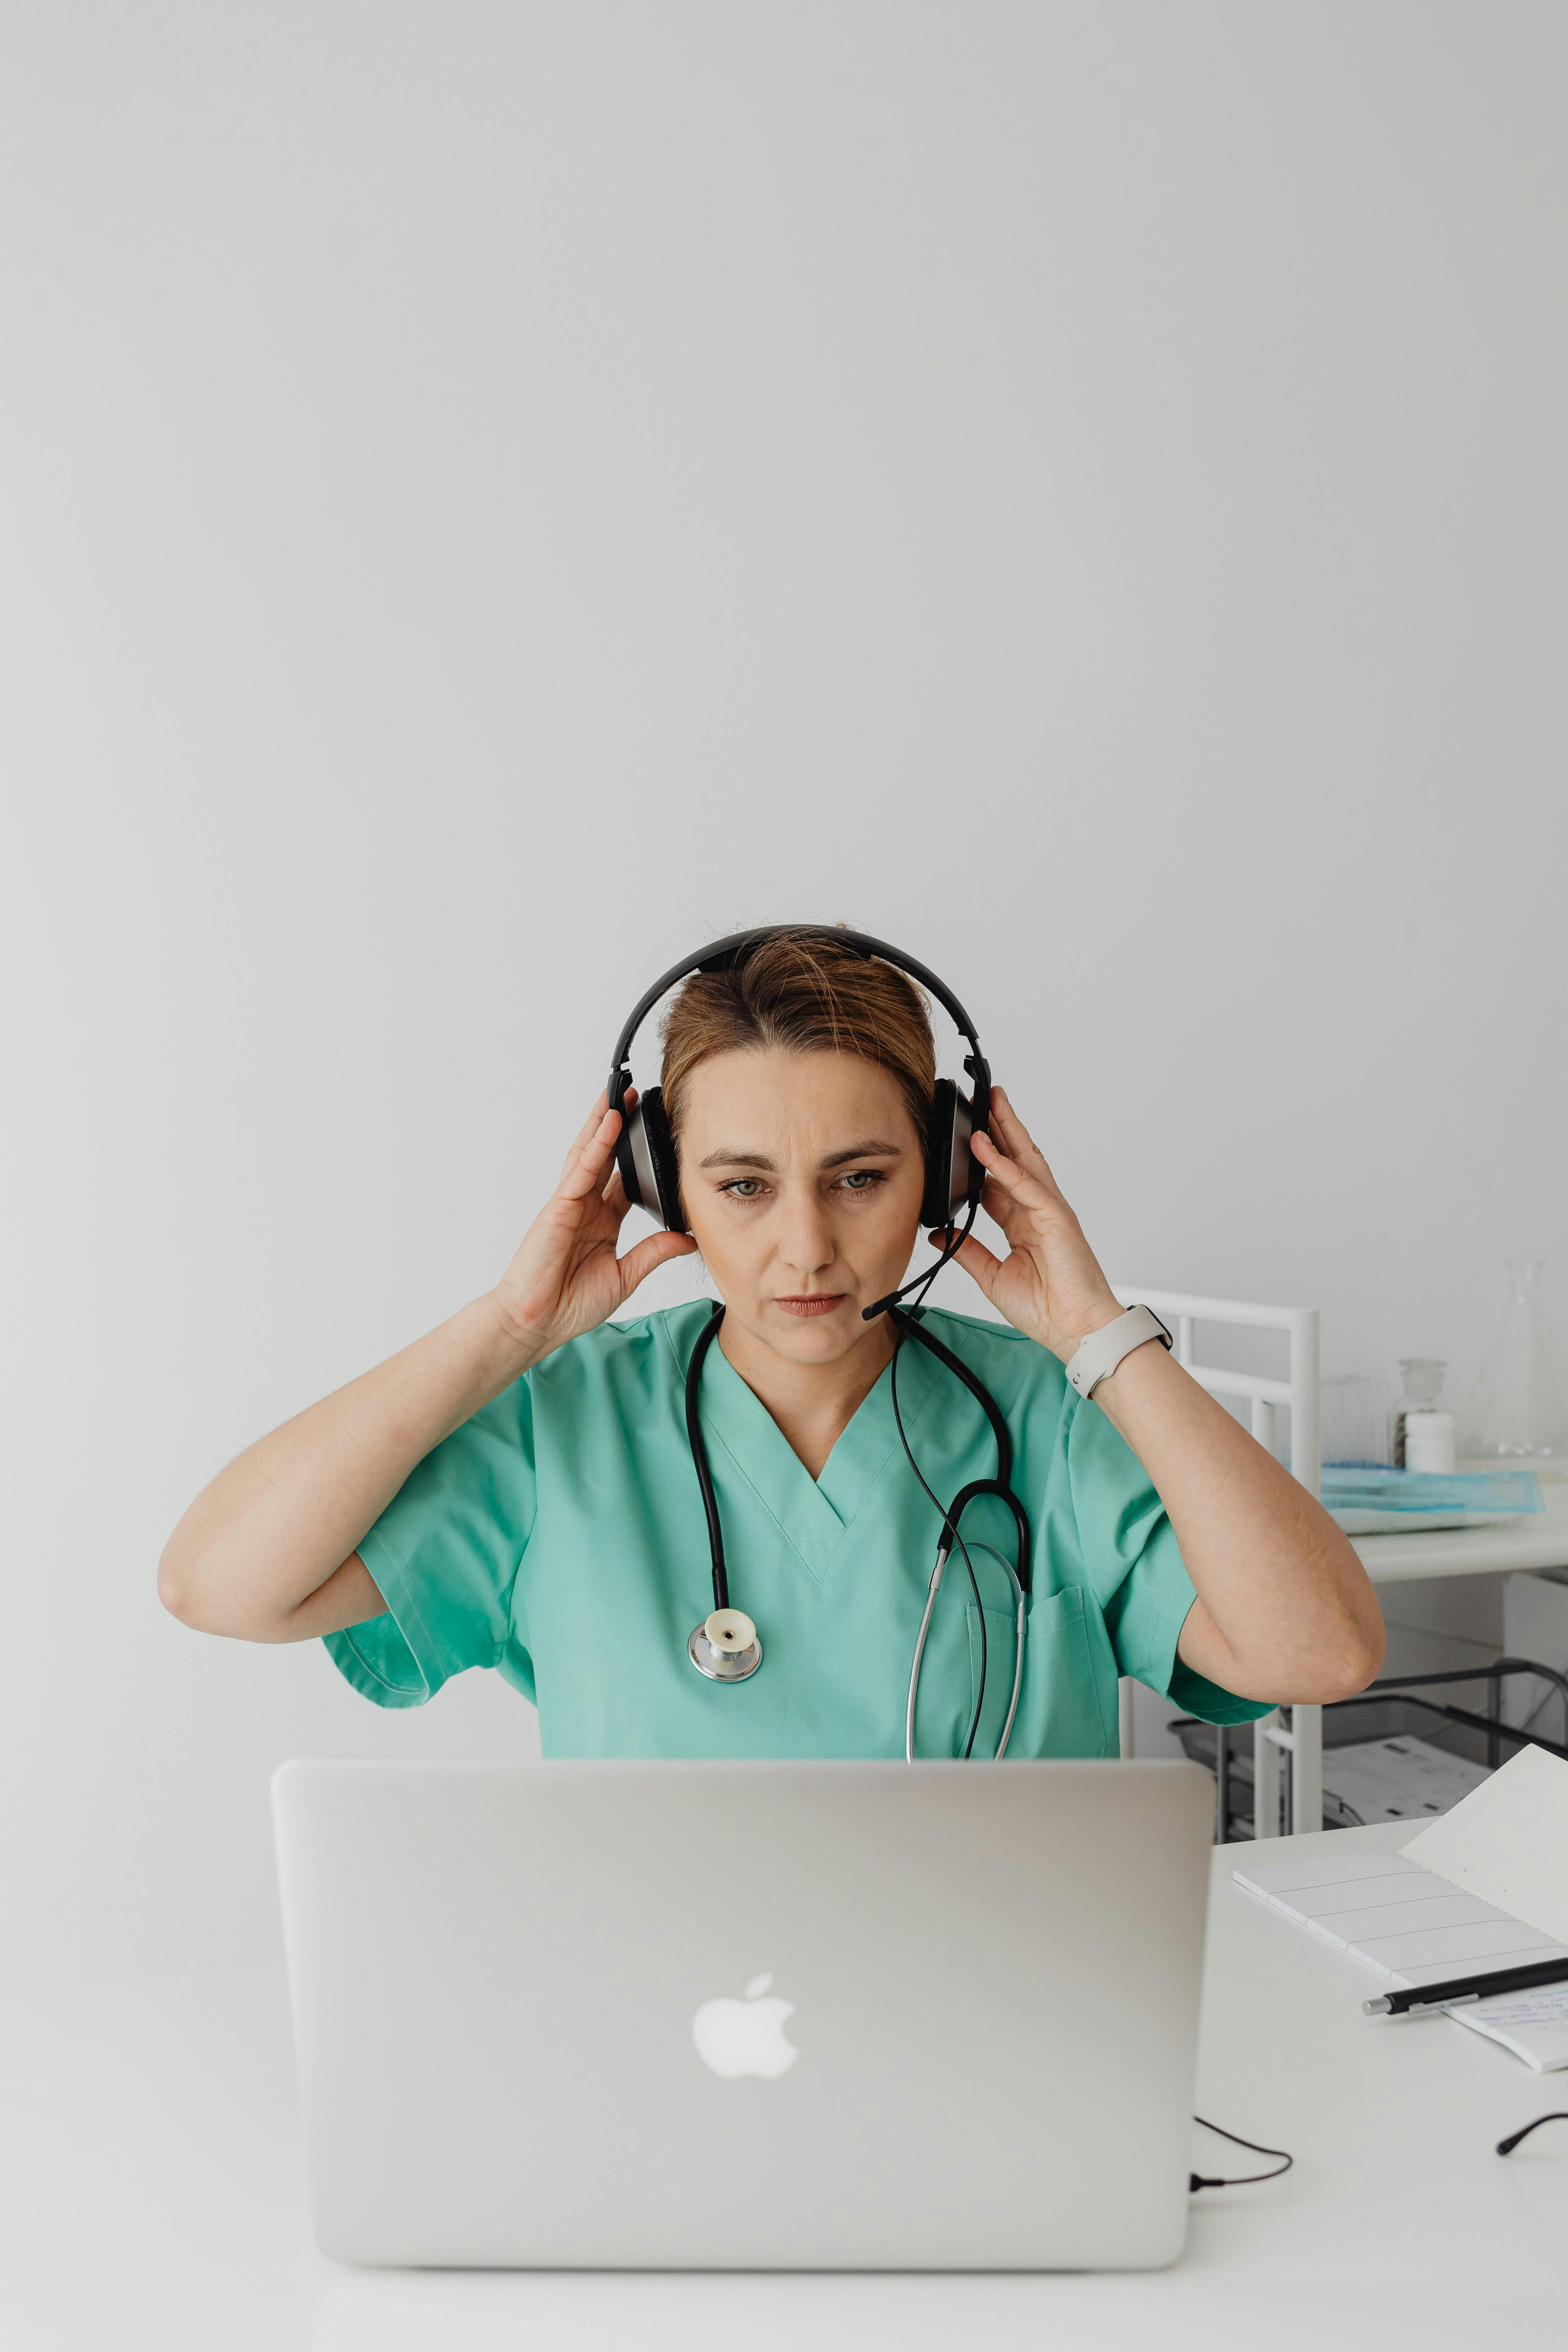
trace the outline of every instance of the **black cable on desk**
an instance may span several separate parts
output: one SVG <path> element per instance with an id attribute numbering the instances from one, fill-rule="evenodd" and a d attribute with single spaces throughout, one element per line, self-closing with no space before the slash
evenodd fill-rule
<path id="1" fill-rule="evenodd" d="M 1505 2158 L 1524 2139 L 1544 2123 L 1553 2120 L 1568 2120 L 1568 2111 L 1551 2111 L 1537 2117 L 1518 2131 L 1497 2143 L 1496 2153 Z"/>
<path id="2" fill-rule="evenodd" d="M 1190 2174 L 1190 2190 L 1194 2191 L 1208 2188 L 1250 2184 L 1278 2178 L 1293 2166 L 1293 2157 L 1288 2152 L 1250 2142 L 1203 2118 L 1194 2116 L 1194 2120 L 1205 2129 L 1253 2152 L 1282 2158 L 1282 2161 L 1269 2171 L 1255 2175 L 1219 2179 L 1212 2179 Z"/>

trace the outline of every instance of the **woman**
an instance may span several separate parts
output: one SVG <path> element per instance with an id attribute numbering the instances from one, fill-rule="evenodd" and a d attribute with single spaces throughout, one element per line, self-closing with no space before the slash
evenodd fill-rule
<path id="1" fill-rule="evenodd" d="M 903 1753 L 910 1659 L 947 1503 L 998 1466 L 992 1426 L 958 1378 L 887 1315 L 862 1315 L 902 1280 L 917 1236 L 936 1055 L 925 1003 L 902 971 L 805 928 L 765 934 L 730 968 L 688 978 L 666 1015 L 662 1079 L 689 1234 L 659 1231 L 616 1255 L 627 1201 L 614 1160 L 620 1118 L 602 1096 L 501 1282 L 435 1331 L 248 1449 L 198 1497 L 172 1538 L 159 1571 L 163 1602 L 188 1625 L 260 1642 L 322 1638 L 346 1678 L 380 1706 L 418 1705 L 463 1668 L 493 1665 L 536 1703 L 547 1755 L 893 1757 Z M 1000 1088 L 987 1134 L 972 1139 L 1005 1256 L 969 1237 L 956 1254 L 1005 1324 L 927 1308 L 922 1323 L 992 1393 L 1013 1442 L 1012 1485 L 1033 1527 L 1034 1586 L 1010 1756 L 1102 1756 L 1117 1752 L 1116 1677 L 1130 1673 L 1207 1721 L 1238 1723 L 1282 1702 L 1333 1700 L 1363 1687 L 1382 1663 L 1382 1619 L 1355 1553 L 1324 1512 L 1158 1344 L 1137 1346 L 1084 1402 L 1063 1375 L 1079 1343 L 1123 1313 L 1038 1150 Z M 1014 1683 L 1013 1517 L 997 1497 L 981 1497 L 961 1524 L 969 1565 L 939 1595 L 921 1665 L 917 1752 L 994 1754 Z M 737 1603 L 763 1629 L 765 1664 L 742 1682 L 694 1673 L 688 1635 L 709 1605 L 709 1536 L 687 1428 L 686 1372 L 713 1308 L 707 1301 L 610 1322 L 657 1265 L 700 1249 L 725 1311 L 697 1372 L 698 1404 Z"/>

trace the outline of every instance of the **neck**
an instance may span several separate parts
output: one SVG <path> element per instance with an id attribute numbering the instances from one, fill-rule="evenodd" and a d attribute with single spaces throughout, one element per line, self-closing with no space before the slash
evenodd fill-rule
<path id="1" fill-rule="evenodd" d="M 892 1357 L 896 1333 L 887 1314 L 864 1327 L 854 1345 L 841 1357 L 826 1363 L 798 1363 L 778 1353 L 727 1315 L 718 1333 L 718 1343 L 727 1360 L 765 1407 L 814 1479 L 818 1477 L 836 1443 Z"/>

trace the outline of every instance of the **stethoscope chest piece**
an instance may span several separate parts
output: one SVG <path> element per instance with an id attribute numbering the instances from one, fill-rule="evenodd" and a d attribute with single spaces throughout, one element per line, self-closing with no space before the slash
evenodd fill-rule
<path id="1" fill-rule="evenodd" d="M 745 1679 L 756 1672 L 763 1661 L 762 1646 L 755 1624 L 743 1612 L 731 1608 L 717 1609 L 689 1636 L 689 1654 L 696 1669 L 710 1680 L 733 1682 Z"/>

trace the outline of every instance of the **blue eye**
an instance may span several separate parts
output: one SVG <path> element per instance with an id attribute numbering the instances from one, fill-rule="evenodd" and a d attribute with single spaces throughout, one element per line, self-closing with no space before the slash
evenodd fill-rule
<path id="1" fill-rule="evenodd" d="M 740 1199 L 752 1199 L 763 1190 L 758 1179 L 741 1179 L 732 1181 L 721 1189 Z"/>
<path id="2" fill-rule="evenodd" d="M 864 1170 L 851 1171 L 840 1180 L 846 1188 L 857 1192 L 867 1191 L 885 1181 L 885 1178 L 881 1171 Z"/>

